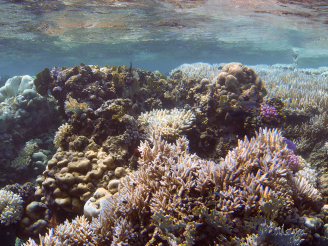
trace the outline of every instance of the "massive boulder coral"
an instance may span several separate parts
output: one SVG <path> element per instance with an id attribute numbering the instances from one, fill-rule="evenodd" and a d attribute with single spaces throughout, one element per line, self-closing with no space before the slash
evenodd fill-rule
<path id="1" fill-rule="evenodd" d="M 84 203 L 89 199 L 96 188 L 105 182 L 104 178 L 106 173 L 112 169 L 114 173 L 115 166 L 113 158 L 104 152 L 100 151 L 99 152 L 89 151 L 85 153 L 81 152 L 66 152 L 62 151 L 55 154 L 52 159 L 48 161 L 47 169 L 43 173 L 43 177 L 39 177 L 37 181 L 39 188 L 35 193 L 42 199 L 40 200 L 49 207 L 57 207 L 68 211 L 72 211 L 80 214 L 83 210 Z"/>
<path id="2" fill-rule="evenodd" d="M 0 87 L 0 102 L 2 102 L 6 99 L 14 96 L 20 92 L 20 93 L 24 92 L 25 89 L 27 94 L 31 89 L 34 89 L 33 83 L 33 79 L 30 75 L 26 75 L 24 76 L 15 76 L 7 80 L 4 86 Z"/>
<path id="3" fill-rule="evenodd" d="M 267 90 L 264 88 L 263 83 L 259 75 L 253 70 L 246 67 L 239 63 L 229 63 L 222 68 L 220 73 L 213 81 L 217 89 L 218 96 L 228 96 L 229 100 L 234 99 L 238 99 L 238 101 L 250 101 L 263 102 L 263 97 L 267 95 Z"/>
<path id="4" fill-rule="evenodd" d="M 288 221 L 288 226 L 296 229 L 286 231 L 286 235 L 297 238 L 300 243 L 303 230 L 297 228 L 301 227 L 303 222 L 299 219 L 297 207 L 303 214 L 310 214 L 314 204 L 319 204 L 320 200 L 319 193 L 305 178 L 297 179 L 287 165 L 286 155 L 288 151 L 278 130 L 260 129 L 255 138 L 240 140 L 238 147 L 231 151 L 221 163 L 201 160 L 198 156 L 189 154 L 188 149 L 188 141 L 184 138 L 179 138 L 175 144 L 169 144 L 154 133 L 150 136 L 149 141 L 142 142 L 139 147 L 141 155 L 139 160 L 140 168 L 121 180 L 118 192 L 108 197 L 101 207 L 100 215 L 90 223 L 83 217 L 79 217 L 71 222 L 66 222 L 55 230 L 51 230 L 44 236 L 40 236 L 41 245 L 51 245 L 55 242 L 60 243 L 77 244 L 81 243 L 93 245 L 113 244 L 133 244 L 140 245 L 165 243 L 172 244 L 232 245 L 237 242 L 243 242 L 247 234 L 255 231 L 260 238 L 266 233 L 263 228 L 275 228 L 284 237 L 284 232 L 275 225 L 281 226 Z M 24 245 L 36 245 L 31 240 Z"/>

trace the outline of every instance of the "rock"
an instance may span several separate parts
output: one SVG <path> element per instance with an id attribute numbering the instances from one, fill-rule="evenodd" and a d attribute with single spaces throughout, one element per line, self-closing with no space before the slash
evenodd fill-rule
<path id="1" fill-rule="evenodd" d="M 316 230 L 320 228 L 323 224 L 323 221 L 320 219 L 315 217 L 311 218 L 312 217 L 305 217 L 304 215 L 303 219 L 305 220 L 305 226 L 310 229 L 312 230 Z"/>
<path id="2" fill-rule="evenodd" d="M 109 182 L 107 188 L 112 194 L 114 194 L 118 191 L 118 187 L 120 183 L 120 180 L 115 179 L 110 181 Z"/>
<path id="3" fill-rule="evenodd" d="M 115 176 L 118 178 L 124 177 L 127 173 L 126 169 L 122 167 L 117 167 L 114 172 Z"/>

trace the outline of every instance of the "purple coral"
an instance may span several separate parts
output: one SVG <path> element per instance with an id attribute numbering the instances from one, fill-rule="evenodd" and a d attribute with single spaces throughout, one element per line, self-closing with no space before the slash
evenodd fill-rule
<path id="1" fill-rule="evenodd" d="M 51 72 L 52 76 L 56 77 L 56 82 L 59 82 L 65 80 L 66 76 L 62 71 L 60 71 L 59 67 L 55 66 L 52 70 Z"/>
<path id="2" fill-rule="evenodd" d="M 262 106 L 261 104 L 260 112 L 261 110 L 260 114 L 265 118 L 273 120 L 277 120 L 277 116 L 278 116 L 276 108 L 272 106 L 266 105 L 268 104 L 263 104 Z"/>
<path id="3" fill-rule="evenodd" d="M 58 76 L 60 72 L 60 71 L 59 67 L 55 66 L 51 71 L 52 76 L 57 77 L 58 77 Z"/>
<path id="4" fill-rule="evenodd" d="M 287 148 L 293 151 L 294 152 L 296 152 L 296 146 L 292 141 L 285 138 L 283 141 L 283 143 L 287 145 Z"/>
<path id="5" fill-rule="evenodd" d="M 294 153 L 293 151 L 289 151 L 287 155 L 287 163 L 290 169 L 297 169 L 299 164 L 298 158 Z"/>

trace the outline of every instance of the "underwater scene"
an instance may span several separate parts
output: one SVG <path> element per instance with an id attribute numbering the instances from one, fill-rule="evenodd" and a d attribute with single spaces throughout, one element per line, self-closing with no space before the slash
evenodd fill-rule
<path id="1" fill-rule="evenodd" d="M 228 246 L 328 246 L 328 2 L 313 0 L 125 0 L 0 0 L 0 246 L 80 246 L 167 246 L 173 245 Z"/>

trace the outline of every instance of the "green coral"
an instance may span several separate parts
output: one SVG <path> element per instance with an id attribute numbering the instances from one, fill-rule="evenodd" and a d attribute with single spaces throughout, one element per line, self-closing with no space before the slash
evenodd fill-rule
<path id="1" fill-rule="evenodd" d="M 154 80 L 149 76 L 146 81 L 147 81 L 147 85 L 150 90 L 155 92 L 159 87 L 159 81 Z"/>
<path id="2" fill-rule="evenodd" d="M 123 118 L 123 117 L 125 114 L 125 110 L 124 106 L 115 104 L 116 103 L 112 103 L 108 108 L 113 112 L 112 117 L 113 120 L 119 120 L 117 121 L 122 122 Z"/>
<path id="3" fill-rule="evenodd" d="M 51 75 L 51 74 L 50 70 L 46 67 L 45 69 L 41 71 L 36 74 L 36 78 L 33 81 L 37 91 L 40 95 L 45 96 L 49 87 L 53 84 L 54 81 Z"/>

